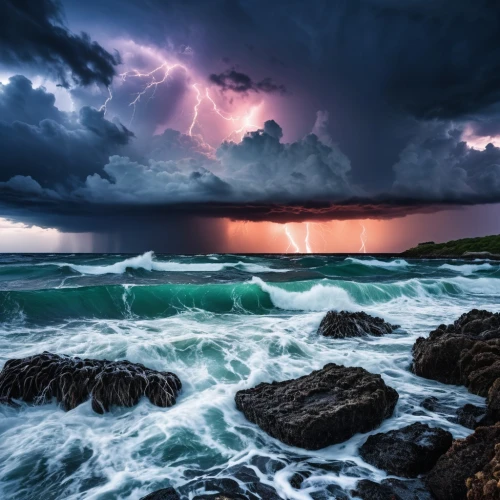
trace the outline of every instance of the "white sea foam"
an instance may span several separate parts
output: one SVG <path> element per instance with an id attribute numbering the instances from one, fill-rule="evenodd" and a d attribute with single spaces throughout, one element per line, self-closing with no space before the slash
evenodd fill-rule
<path id="1" fill-rule="evenodd" d="M 279 269 L 251 263 L 238 262 L 236 263 L 186 263 L 174 261 L 160 261 L 156 259 L 154 252 L 149 251 L 141 255 L 123 260 L 112 264 L 99 266 L 93 265 L 85 265 L 69 263 L 44 263 L 39 265 L 54 265 L 60 267 L 68 267 L 82 274 L 91 275 L 120 274 L 124 273 L 129 269 L 143 269 L 147 271 L 178 272 L 216 272 L 231 268 L 235 268 L 249 273 L 284 272 L 290 271 L 287 269 Z"/>
<path id="2" fill-rule="evenodd" d="M 387 269 L 397 269 L 406 268 L 413 265 L 402 259 L 398 259 L 387 261 L 383 261 L 376 259 L 360 259 L 351 257 L 347 257 L 345 260 L 353 263 L 362 265 L 370 267 L 375 267 Z"/>
<path id="3" fill-rule="evenodd" d="M 268 284 L 258 277 L 253 277 L 251 283 L 256 284 L 264 291 L 269 294 L 274 305 L 279 308 L 287 310 L 314 311 L 322 311 L 330 309 L 345 309 L 352 310 L 359 309 L 359 305 L 354 302 L 346 291 L 339 287 L 317 283 L 307 290 L 301 291 L 289 291 L 275 285 Z"/>
<path id="4" fill-rule="evenodd" d="M 494 269 L 495 267 L 489 263 L 475 264 L 467 264 L 457 265 L 446 263 L 438 267 L 438 268 L 452 271 L 466 275 L 470 275 L 476 272 L 482 271 L 486 271 Z"/>

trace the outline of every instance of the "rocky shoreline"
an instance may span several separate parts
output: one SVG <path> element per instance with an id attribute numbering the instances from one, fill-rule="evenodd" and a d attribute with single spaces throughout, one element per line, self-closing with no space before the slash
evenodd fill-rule
<path id="1" fill-rule="evenodd" d="M 471 393 L 486 397 L 486 409 L 467 404 L 456 412 L 448 411 L 446 402 L 430 396 L 420 404 L 425 408 L 442 412 L 449 419 L 475 430 L 468 438 L 455 440 L 447 430 L 418 423 L 370 436 L 360 445 L 359 452 L 365 462 L 393 476 L 379 483 L 362 478 L 350 494 L 361 499 L 426 500 L 480 499 L 491 500 L 500 499 L 500 315 L 474 309 L 449 325 L 441 325 L 426 337 L 417 339 L 412 350 L 413 361 L 410 368 L 416 375 L 446 384 L 464 385 Z M 348 440 L 353 434 L 372 431 L 393 414 L 399 397 L 397 391 L 386 385 L 381 376 L 357 367 L 348 367 L 330 363 L 306 376 L 280 382 L 264 383 L 235 393 L 235 404 L 248 420 L 287 445 L 315 450 Z M 0 374 L 0 403 L 18 407 L 19 399 L 36 405 L 55 399 L 67 412 L 90 398 L 94 412 L 103 413 L 115 405 L 133 407 L 144 395 L 156 406 L 165 407 L 174 405 L 182 383 L 174 373 L 157 371 L 126 361 L 89 360 L 44 353 L 22 359 L 8 360 Z M 280 498 L 272 488 L 262 483 L 252 468 L 241 466 L 232 473 L 245 484 L 229 479 L 196 483 L 193 488 L 204 493 L 194 496 L 194 500 L 251 500 Z M 346 337 L 389 334 L 399 327 L 367 314 L 329 311 L 319 326 L 318 334 L 334 339 Z M 143 500 L 174 500 L 187 497 L 183 491 L 168 488 L 148 494 Z M 298 489 L 306 477 L 298 473 L 291 481 L 292 486 Z M 348 498 L 346 492 L 338 491 L 338 498 Z"/>

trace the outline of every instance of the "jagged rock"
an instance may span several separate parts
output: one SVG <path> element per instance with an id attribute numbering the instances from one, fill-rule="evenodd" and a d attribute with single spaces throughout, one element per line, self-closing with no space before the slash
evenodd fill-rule
<path id="1" fill-rule="evenodd" d="M 466 483 L 467 489 L 467 500 L 500 500 L 500 444 L 496 444 L 494 451 L 496 452 L 491 460 L 482 470 L 478 472 L 472 477 L 467 479 Z"/>
<path id="2" fill-rule="evenodd" d="M 318 329 L 318 333 L 328 337 L 341 338 L 370 335 L 381 336 L 392 332 L 400 326 L 392 325 L 386 322 L 381 318 L 371 316 L 363 312 L 354 312 L 340 311 L 342 312 L 329 311 L 322 320 Z"/>
<path id="3" fill-rule="evenodd" d="M 361 368 L 346 367 L 328 363 L 324 368 L 301 378 L 280 382 L 262 383 L 254 388 L 237 392 L 235 399 L 237 408 L 244 413 L 247 419 L 258 425 L 269 434 L 287 444 L 308 449 L 318 449 L 347 440 L 356 433 L 369 431 L 379 426 L 382 421 L 392 415 L 399 396 L 395 390 L 387 386 L 379 375 L 372 374 Z"/>
<path id="4" fill-rule="evenodd" d="M 351 491 L 351 494 L 364 500 L 432 500 L 433 496 L 422 481 L 418 479 L 407 480 L 391 479 L 383 480 L 380 484 L 370 480 L 362 480 L 357 483 L 356 489 Z"/>
<path id="5" fill-rule="evenodd" d="M 500 314 L 475 309 L 463 315 L 451 325 L 441 325 L 426 338 L 418 338 L 413 347 L 413 358 L 412 369 L 417 375 L 451 384 L 462 384 L 475 394 L 486 396 L 489 389 L 497 378 L 500 378 Z"/>
<path id="6" fill-rule="evenodd" d="M 457 410 L 456 415 L 456 421 L 461 425 L 470 429 L 474 429 L 480 424 L 481 420 L 486 414 L 486 409 L 476 406 L 472 404 L 467 404 Z"/>
<path id="7" fill-rule="evenodd" d="M 473 434 L 464 439 L 455 440 L 448 452 L 441 456 L 434 467 L 429 473 L 426 479 L 427 485 L 438 500 L 453 500 L 466 498 L 467 493 L 466 480 L 482 470 L 494 457 L 496 444 L 500 442 L 500 424 L 488 427 L 478 427 Z"/>
<path id="8" fill-rule="evenodd" d="M 415 477 L 430 470 L 441 455 L 449 449 L 453 440 L 451 433 L 439 428 L 432 428 L 425 424 L 419 423 L 414 424 L 395 430 L 370 436 L 360 448 L 360 456 L 368 463 L 386 471 L 390 474 L 405 477 Z"/>
<path id="9" fill-rule="evenodd" d="M 21 359 L 8 360 L 0 374 L 0 397 L 7 398 L 22 399 L 27 402 L 39 404 L 50 401 L 53 397 L 60 402 L 64 410 L 69 411 L 90 398 L 93 410 L 100 414 L 109 411 L 111 405 L 130 407 L 136 405 L 142 396 L 147 396 L 154 405 L 162 407 L 172 406 L 182 383 L 175 374 L 168 372 L 161 372 L 147 368 L 141 364 L 135 364 L 128 361 L 114 361 L 73 358 L 44 352 L 45 353 Z"/>
<path id="10" fill-rule="evenodd" d="M 180 497 L 174 488 L 165 488 L 151 493 L 146 496 L 141 498 L 140 500 L 180 500 Z"/>

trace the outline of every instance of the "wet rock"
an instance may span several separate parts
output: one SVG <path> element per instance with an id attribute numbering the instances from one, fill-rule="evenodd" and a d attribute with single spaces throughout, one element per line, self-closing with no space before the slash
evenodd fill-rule
<path id="1" fill-rule="evenodd" d="M 453 411 L 448 404 L 439 399 L 434 396 L 431 396 L 424 399 L 420 404 L 420 406 L 426 409 L 426 410 L 447 415 L 452 415 Z"/>
<path id="2" fill-rule="evenodd" d="M 467 479 L 466 483 L 467 491 L 467 500 L 500 500 L 500 444 L 495 445 L 495 454 L 491 460 L 482 470 L 478 472 L 472 477 Z"/>
<path id="3" fill-rule="evenodd" d="M 418 479 L 409 480 L 387 479 L 379 483 L 368 480 L 362 480 L 358 482 L 356 489 L 350 493 L 364 500 L 432 500 L 433 496 L 422 481 Z"/>
<path id="4" fill-rule="evenodd" d="M 198 495 L 194 497 L 193 496 L 193 500 L 251 500 L 250 498 L 244 495 L 239 494 L 229 493 L 221 492 L 223 493 L 209 494 Z"/>
<path id="5" fill-rule="evenodd" d="M 342 312 L 329 311 L 322 320 L 318 329 L 318 333 L 324 336 L 336 338 L 342 338 L 371 335 L 380 336 L 390 333 L 400 327 L 397 325 L 392 325 L 386 322 L 381 318 L 371 316 L 363 312 L 354 312 L 340 311 Z"/>
<path id="6" fill-rule="evenodd" d="M 462 384 L 475 394 L 486 396 L 489 389 L 497 378 L 500 378 L 500 314 L 476 309 L 464 314 L 451 325 L 441 325 L 426 338 L 418 338 L 413 347 L 413 360 L 412 369 L 417 375 L 449 384 Z"/>
<path id="7" fill-rule="evenodd" d="M 476 406 L 472 404 L 467 404 L 457 410 L 456 415 L 456 422 L 465 427 L 471 429 L 475 429 L 479 424 L 481 420 L 486 414 L 486 409 Z"/>
<path id="8" fill-rule="evenodd" d="M 361 457 L 368 463 L 386 471 L 390 474 L 405 477 L 415 477 L 430 470 L 434 465 L 440 456 L 448 450 L 452 444 L 453 439 L 451 433 L 439 428 L 432 428 L 425 424 L 416 423 L 397 430 L 376 434 L 369 437 L 360 449 Z"/>
<path id="9" fill-rule="evenodd" d="M 312 474 L 308 471 L 304 471 L 306 472 L 297 472 L 293 474 L 289 481 L 291 486 L 296 489 L 300 489 L 302 485 L 302 483 Z"/>
<path id="10" fill-rule="evenodd" d="M 464 439 L 455 440 L 448 452 L 441 456 L 434 467 L 429 473 L 426 479 L 427 485 L 438 500 L 452 500 L 466 498 L 467 493 L 466 480 L 482 470 L 494 457 L 496 444 L 500 443 L 500 424 L 488 427 L 478 427 L 473 434 Z"/>
<path id="11" fill-rule="evenodd" d="M 395 390 L 387 386 L 379 375 L 372 374 L 361 368 L 346 367 L 328 363 L 324 368 L 313 372 L 309 375 L 282 382 L 262 383 L 254 388 L 237 392 L 235 399 L 237 408 L 244 413 L 247 419 L 258 425 L 270 435 L 289 445 L 310 449 L 318 449 L 347 440 L 356 433 L 369 431 L 379 426 L 382 421 L 392 415 L 399 396 Z"/>
<path id="12" fill-rule="evenodd" d="M 141 498 L 140 500 L 180 500 L 180 496 L 177 493 L 174 488 L 165 488 L 151 493 L 146 496 Z"/>
<path id="13" fill-rule="evenodd" d="M 112 405 L 130 407 L 136 405 L 142 396 L 147 396 L 154 405 L 162 407 L 172 406 L 181 387 L 181 382 L 175 374 L 168 372 L 161 372 L 147 368 L 141 364 L 135 364 L 128 361 L 115 361 L 83 359 L 46 353 L 20 359 L 13 359 L 6 362 L 0 374 L 0 397 L 20 399 L 37 404 L 48 402 L 54 397 L 66 411 L 73 409 L 90 398 L 93 410 L 100 414 L 108 411 Z"/>

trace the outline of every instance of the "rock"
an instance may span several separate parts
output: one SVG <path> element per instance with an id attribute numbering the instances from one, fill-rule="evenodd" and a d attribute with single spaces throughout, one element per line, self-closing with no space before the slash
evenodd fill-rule
<path id="1" fill-rule="evenodd" d="M 386 471 L 390 474 L 405 477 L 414 477 L 427 472 L 432 468 L 440 456 L 448 450 L 452 444 L 453 438 L 451 433 L 439 428 L 432 428 L 425 424 L 416 423 L 397 430 L 376 434 L 369 437 L 360 449 L 360 456 L 368 463 Z"/>
<path id="2" fill-rule="evenodd" d="M 180 500 L 180 497 L 174 488 L 165 488 L 151 493 L 146 496 L 141 498 L 140 500 Z"/>
<path id="3" fill-rule="evenodd" d="M 427 378 L 450 384 L 462 384 L 475 394 L 486 396 L 489 389 L 497 378 L 500 378 L 500 314 L 474 309 L 468 313 L 464 314 L 450 326 L 441 325 L 426 338 L 418 338 L 413 347 L 413 356 L 412 371 L 418 375 Z"/>
<path id="4" fill-rule="evenodd" d="M 358 482 L 356 489 L 350 493 L 364 500 L 433 500 L 432 495 L 423 482 L 419 479 L 407 480 L 391 479 L 387 479 L 379 483 L 369 480 L 362 480 Z"/>
<path id="5" fill-rule="evenodd" d="M 486 409 L 476 406 L 472 404 L 467 404 L 457 410 L 456 415 L 457 415 L 456 420 L 459 424 L 470 429 L 475 429 L 479 424 L 481 420 L 486 414 Z"/>
<path id="6" fill-rule="evenodd" d="M 473 434 L 464 439 L 455 440 L 448 452 L 441 456 L 434 467 L 429 473 L 426 480 L 428 486 L 438 500 L 453 500 L 465 498 L 467 493 L 466 480 L 482 470 L 493 458 L 495 454 L 495 445 L 500 442 L 500 424 L 488 427 L 478 427 Z"/>
<path id="7" fill-rule="evenodd" d="M 111 405 L 130 407 L 136 404 L 142 396 L 147 396 L 154 405 L 162 407 L 172 406 L 182 383 L 175 374 L 168 372 L 161 372 L 147 368 L 141 364 L 135 364 L 128 361 L 114 361 L 73 358 L 44 352 L 45 353 L 21 359 L 8 360 L 0 374 L 0 397 L 20 399 L 37 404 L 48 402 L 53 398 L 60 402 L 64 410 L 69 411 L 90 398 L 93 410 L 100 414 L 109 411 Z"/>
<path id="8" fill-rule="evenodd" d="M 247 419 L 258 425 L 269 434 L 287 444 L 313 450 L 344 441 L 359 432 L 367 432 L 377 427 L 386 418 L 391 416 L 399 396 L 395 390 L 387 386 L 379 375 L 372 374 L 361 368 L 346 367 L 328 363 L 324 368 L 302 377 L 282 382 L 262 383 L 254 388 L 237 392 L 235 399 L 237 408 L 244 413 Z"/>
<path id="9" fill-rule="evenodd" d="M 381 318 L 371 316 L 363 312 L 349 312 L 343 311 L 339 312 L 329 311 L 322 320 L 318 329 L 318 333 L 328 337 L 338 338 L 342 338 L 371 335 L 380 336 L 390 333 L 400 327 L 397 325 L 392 325 L 386 322 Z"/>
<path id="10" fill-rule="evenodd" d="M 488 392 L 487 403 L 487 418 L 494 422 L 500 421 L 500 378 L 497 378 L 490 388 Z"/>
<path id="11" fill-rule="evenodd" d="M 420 402 L 420 406 L 426 409 L 426 410 L 446 415 L 453 415 L 453 409 L 445 402 L 438 398 L 434 396 L 429 396 Z"/>
<path id="12" fill-rule="evenodd" d="M 235 494 L 231 493 L 227 494 L 223 492 L 222 493 L 198 495 L 194 497 L 193 496 L 193 500 L 250 500 L 249 497 L 239 494 Z"/>
<path id="13" fill-rule="evenodd" d="M 496 444 L 494 451 L 496 452 L 491 460 L 482 470 L 478 472 L 472 477 L 467 479 L 466 483 L 467 491 L 467 500 L 500 500 L 500 444 Z"/>

